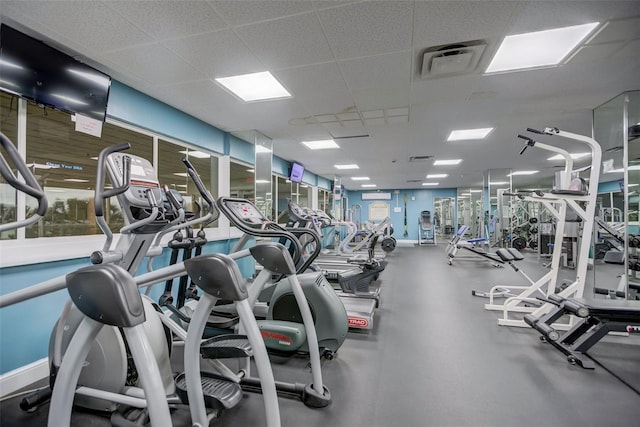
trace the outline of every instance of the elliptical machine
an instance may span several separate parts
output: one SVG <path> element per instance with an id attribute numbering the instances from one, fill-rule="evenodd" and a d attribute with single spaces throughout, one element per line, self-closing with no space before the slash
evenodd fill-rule
<path id="1" fill-rule="evenodd" d="M 112 412 L 124 405 L 148 409 L 153 426 L 171 426 L 169 411 L 159 413 L 157 407 L 168 408 L 167 404 L 179 407 L 189 400 L 193 426 L 204 426 L 215 412 L 235 406 L 243 398 L 239 378 L 231 375 L 203 375 L 199 369 L 200 351 L 211 358 L 254 356 L 260 379 L 256 381 L 264 395 L 267 425 L 275 427 L 281 425 L 274 380 L 265 347 L 246 300 L 246 286 L 232 260 L 222 254 L 198 259 L 198 265 L 182 263 L 134 278 L 119 264 L 125 263 L 133 272 L 137 269 L 156 233 L 177 227 L 185 215 L 161 207 L 158 201 L 162 195 L 153 167 L 146 159 L 120 154 L 129 144 L 106 148 L 100 155 L 95 205 L 99 223 L 107 235 L 105 250 L 92 254 L 92 261 L 97 264 L 62 278 L 36 285 L 24 292 L 25 296 L 10 294 L 0 298 L 0 307 L 58 290 L 67 285 L 79 312 L 68 303 L 52 337 L 52 356 L 51 383 L 53 394 L 49 426 L 67 425 L 72 403 L 88 408 Z M 237 306 L 247 337 L 238 336 L 201 344 L 201 325 L 195 322 L 188 334 L 163 314 L 149 298 L 140 296 L 137 287 L 149 285 L 194 271 L 210 280 L 199 284 L 204 293 L 205 304 L 210 302 L 209 294 L 224 294 Z M 111 250 L 111 235 L 102 216 L 104 199 L 108 196 L 118 196 L 128 222 L 115 250 Z M 124 326 L 135 321 L 139 337 L 149 337 L 149 345 L 142 358 L 131 342 L 125 341 L 116 327 L 105 327 L 97 334 L 97 326 L 85 327 L 87 321 L 83 314 L 99 319 L 116 319 L 111 325 Z M 172 338 L 165 326 L 185 341 L 185 365 L 189 369 L 174 380 L 169 361 Z M 183 159 L 189 173 L 209 207 L 209 213 L 197 221 L 206 221 L 214 217 L 214 202 L 190 163 Z M 113 315 L 113 298 L 101 298 L 91 304 L 90 292 L 97 285 L 115 295 L 126 296 L 126 304 L 114 305 L 122 308 Z M 265 258 L 265 263 L 287 263 L 287 252 L 275 250 Z M 23 409 L 42 403 L 46 393 L 25 399 Z M 113 412 L 112 422 L 117 425 L 131 425 L 117 412 Z M 104 190 L 105 169 L 109 173 L 114 189 Z M 135 359 L 144 361 L 134 366 L 130 362 L 129 349 Z M 146 373 L 155 366 L 156 372 L 151 381 Z M 249 376 L 248 360 L 243 375 Z M 144 390 L 136 387 L 139 378 Z M 92 346 L 88 337 L 96 337 Z M 167 192 L 172 205 L 177 205 Z"/>
<path id="2" fill-rule="evenodd" d="M 348 330 L 348 319 L 344 306 L 322 274 L 318 272 L 298 274 L 297 278 L 304 293 L 302 301 L 295 294 L 295 284 L 291 282 L 291 278 L 276 277 L 274 282 L 271 273 L 264 270 L 257 275 L 249 289 L 249 302 L 253 307 L 257 317 L 264 319 L 258 322 L 267 347 L 271 353 L 283 356 L 291 356 L 297 354 L 309 354 L 312 362 L 312 368 L 320 370 L 319 360 L 321 356 L 327 359 L 332 359 L 346 338 Z M 301 232 L 317 240 L 317 236 L 311 230 L 297 229 L 284 229 L 267 218 L 249 200 L 222 196 L 216 201 L 219 211 L 225 215 L 234 226 L 245 233 L 230 253 L 240 252 L 252 238 L 279 238 Z M 212 334 L 234 327 L 236 320 L 235 309 L 222 301 L 218 301 L 208 322 Z M 312 260 L 299 258 L 302 250 L 299 240 L 287 237 L 296 267 L 298 273 L 305 270 Z M 192 311 L 190 307 L 193 302 L 189 302 L 184 306 L 187 314 Z M 310 308 L 308 321 L 303 312 Z M 311 339 L 311 333 L 317 336 L 316 340 Z M 316 248 L 319 252 L 319 245 L 316 241 Z M 317 345 L 312 345 L 312 341 L 317 341 Z"/>

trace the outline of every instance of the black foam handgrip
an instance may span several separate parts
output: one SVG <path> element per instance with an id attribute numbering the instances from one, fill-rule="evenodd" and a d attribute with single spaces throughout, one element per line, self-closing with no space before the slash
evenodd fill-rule
<path id="1" fill-rule="evenodd" d="M 529 132 L 530 132 L 538 134 L 544 134 L 544 132 L 531 128 L 530 128 L 525 129 Z"/>

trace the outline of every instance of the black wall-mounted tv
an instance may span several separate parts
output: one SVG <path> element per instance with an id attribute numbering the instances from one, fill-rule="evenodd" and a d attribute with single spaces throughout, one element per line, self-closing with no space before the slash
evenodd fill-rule
<path id="1" fill-rule="evenodd" d="M 23 97 L 38 103 L 70 113 L 77 113 L 104 122 L 111 80 L 109 76 L 41 42 L 2 23 L 0 27 L 0 89 Z"/>
<path id="2" fill-rule="evenodd" d="M 303 165 L 299 164 L 300 163 L 293 162 L 291 167 L 290 174 L 289 178 L 291 182 L 301 183 L 304 172 L 305 169 Z"/>

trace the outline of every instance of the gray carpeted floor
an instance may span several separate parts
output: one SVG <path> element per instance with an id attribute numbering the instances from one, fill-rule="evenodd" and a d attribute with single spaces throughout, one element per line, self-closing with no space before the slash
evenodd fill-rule
<path id="1" fill-rule="evenodd" d="M 496 284 L 524 284 L 524 279 L 509 268 L 495 268 L 484 262 L 462 261 L 447 266 L 443 245 L 417 247 L 398 247 L 390 257 L 388 267 L 382 274 L 382 300 L 373 332 L 366 334 L 351 333 L 335 360 L 323 363 L 324 379 L 333 396 L 333 403 L 325 409 L 309 409 L 296 401 L 280 399 L 282 426 L 332 427 L 505 426 L 640 426 L 639 396 L 633 389 L 640 390 L 640 342 L 634 338 L 610 337 L 593 348 L 592 354 L 603 364 L 591 372 L 567 363 L 563 355 L 538 339 L 538 334 L 528 329 L 497 327 L 497 313 L 482 310 L 485 300 L 471 296 L 471 289 L 486 290 Z M 259 395 L 250 395 L 235 409 L 225 414 L 213 426 L 264 426 L 262 402 Z M 1 426 L 40 426 L 45 424 L 47 406 L 33 414 L 21 414 L 15 400 L 2 403 Z M 290 381 L 308 382 L 309 374 L 305 361 L 296 359 L 274 365 L 276 378 Z M 534 279 L 545 273 L 538 258 L 532 255 L 521 264 Z M 81 414 L 74 417 L 74 426 L 108 425 L 104 420 L 92 415 Z"/>

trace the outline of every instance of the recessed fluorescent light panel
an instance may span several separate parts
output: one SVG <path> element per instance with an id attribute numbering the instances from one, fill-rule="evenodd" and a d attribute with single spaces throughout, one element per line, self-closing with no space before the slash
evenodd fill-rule
<path id="1" fill-rule="evenodd" d="M 422 186 L 436 186 L 440 184 L 437 182 L 424 182 L 423 181 Z"/>
<path id="2" fill-rule="evenodd" d="M 528 175 L 530 175 L 538 173 L 540 171 L 535 170 L 533 171 L 518 171 L 512 172 L 509 176 Z"/>
<path id="3" fill-rule="evenodd" d="M 494 128 L 478 128 L 476 129 L 456 130 L 452 131 L 447 140 L 448 141 L 471 140 L 484 139 Z"/>
<path id="4" fill-rule="evenodd" d="M 490 182 L 489 184 L 493 186 L 497 186 L 504 185 L 508 184 L 510 182 L 504 181 L 497 181 L 495 182 Z"/>
<path id="5" fill-rule="evenodd" d="M 182 151 L 178 151 L 181 153 L 192 157 L 199 158 L 207 158 L 211 156 L 207 153 L 199 151 L 194 150 L 188 151 L 190 150 L 184 150 Z"/>
<path id="6" fill-rule="evenodd" d="M 591 153 L 570 153 L 571 158 L 575 160 L 583 158 L 591 155 Z M 551 161 L 556 160 L 562 160 L 565 158 L 560 154 L 551 157 L 547 159 Z"/>
<path id="7" fill-rule="evenodd" d="M 434 166 L 445 165 L 457 165 L 462 162 L 462 159 L 452 159 L 448 160 L 435 160 L 433 164 Z"/>
<path id="8" fill-rule="evenodd" d="M 373 188 L 377 186 L 376 184 L 362 184 L 361 187 L 364 188 Z"/>
<path id="9" fill-rule="evenodd" d="M 354 169 L 359 169 L 359 166 L 356 164 L 343 164 L 339 165 L 337 164 L 333 166 L 337 169 L 343 170 Z"/>
<path id="10" fill-rule="evenodd" d="M 303 141 L 302 144 L 306 146 L 308 148 L 312 150 L 333 149 L 340 148 L 334 140 L 318 140 L 316 141 Z"/>
<path id="11" fill-rule="evenodd" d="M 220 78 L 214 80 L 223 86 L 245 102 L 268 100 L 291 97 L 291 95 L 273 76 L 269 71 Z"/>
<path id="12" fill-rule="evenodd" d="M 367 177 L 351 177 L 351 180 L 358 181 L 367 181 L 371 178 Z"/>
<path id="13" fill-rule="evenodd" d="M 90 181 L 86 179 L 70 178 L 66 178 L 63 180 L 67 182 L 84 183 L 88 182 Z"/>
<path id="14" fill-rule="evenodd" d="M 573 51 L 577 45 L 589 35 L 600 23 L 596 22 L 587 24 L 508 36 L 503 41 L 485 73 L 491 73 L 518 70 L 557 65 Z"/>
<path id="15" fill-rule="evenodd" d="M 471 193 L 480 193 L 483 191 L 481 190 L 470 190 Z"/>
<path id="16" fill-rule="evenodd" d="M 428 179 L 432 179 L 445 178 L 449 175 L 447 174 L 429 174 L 425 177 Z"/>

